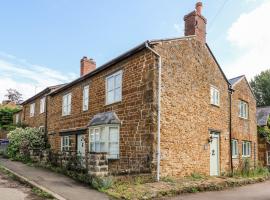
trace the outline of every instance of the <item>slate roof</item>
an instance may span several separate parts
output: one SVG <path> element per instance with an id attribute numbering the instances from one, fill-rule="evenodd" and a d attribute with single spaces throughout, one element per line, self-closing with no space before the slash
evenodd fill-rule
<path id="1" fill-rule="evenodd" d="M 233 85 L 245 76 L 243 75 L 237 77 L 230 79 L 229 78 L 229 82 L 232 86 Z"/>
<path id="2" fill-rule="evenodd" d="M 267 124 L 267 123 L 270 113 L 270 106 L 265 106 L 267 107 L 258 107 L 256 113 L 257 121 L 257 125 L 262 126 L 268 125 Z"/>
<path id="3" fill-rule="evenodd" d="M 103 112 L 105 113 L 100 113 L 95 115 L 90 121 L 88 125 L 88 126 L 92 126 L 108 124 L 120 124 L 121 122 L 115 112 Z"/>
<path id="4" fill-rule="evenodd" d="M 85 74 L 85 75 L 78 78 L 62 87 L 61 87 L 50 93 L 50 95 L 54 95 L 88 78 L 109 67 L 121 61 L 126 58 L 127 58 L 136 53 L 156 43 L 165 41 L 184 40 L 189 40 L 196 37 L 195 35 L 191 35 L 189 36 L 177 37 L 173 38 L 169 38 L 152 40 L 148 40 L 133 48 L 117 57 L 102 65 L 89 73 Z M 229 85 L 229 82 L 223 71 L 214 55 L 209 46 L 206 42 L 205 44 L 210 53 L 214 59 L 220 70 L 224 78 Z"/>

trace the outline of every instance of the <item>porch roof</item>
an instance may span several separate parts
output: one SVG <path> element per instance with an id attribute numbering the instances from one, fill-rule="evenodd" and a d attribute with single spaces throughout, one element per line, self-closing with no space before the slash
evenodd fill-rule
<path id="1" fill-rule="evenodd" d="M 121 122 L 119 118 L 118 117 L 115 112 L 102 112 L 104 113 L 99 113 L 95 115 L 94 116 L 90 121 L 88 125 L 88 127 L 90 126 L 94 126 L 108 124 L 120 124 Z"/>

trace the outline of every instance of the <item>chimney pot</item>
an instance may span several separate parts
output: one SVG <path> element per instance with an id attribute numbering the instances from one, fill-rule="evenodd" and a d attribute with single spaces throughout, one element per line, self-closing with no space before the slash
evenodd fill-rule
<path id="1" fill-rule="evenodd" d="M 202 2 L 197 2 L 196 5 L 196 10 L 198 15 L 201 15 L 202 13 L 202 9 L 203 5 Z"/>
<path id="2" fill-rule="evenodd" d="M 206 28 L 207 20 L 202 15 L 202 6 L 203 6 L 202 2 L 197 2 L 195 7 L 196 9 L 196 10 L 191 12 L 188 14 L 184 16 L 185 26 L 185 36 L 195 35 L 197 40 L 203 43 L 207 42 L 206 41 Z"/>
<path id="3" fill-rule="evenodd" d="M 81 58 L 80 71 L 80 76 L 84 76 L 84 75 L 89 73 L 96 69 L 96 61 L 95 63 L 94 59 L 90 58 L 89 60 L 86 56 L 83 56 L 82 60 Z"/>

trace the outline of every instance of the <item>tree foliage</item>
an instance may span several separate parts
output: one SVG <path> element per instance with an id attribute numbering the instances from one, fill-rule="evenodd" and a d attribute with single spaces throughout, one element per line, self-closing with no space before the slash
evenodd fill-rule
<path id="1" fill-rule="evenodd" d="M 14 129 L 13 120 L 13 116 L 14 112 L 18 111 L 18 108 L 13 109 L 15 108 L 2 107 L 4 108 L 0 108 L 0 129 L 1 129 L 9 131 L 13 129 Z"/>
<path id="2" fill-rule="evenodd" d="M 260 73 L 260 74 L 255 76 L 254 79 L 251 80 L 250 84 L 253 91 L 255 95 L 257 103 L 257 106 L 270 106 L 270 70 L 267 70 Z"/>
<path id="3" fill-rule="evenodd" d="M 8 100 L 9 100 L 16 103 L 16 104 L 20 104 L 22 101 L 22 94 L 15 89 L 9 88 L 11 89 L 7 89 L 7 94 L 4 96 L 8 98 Z"/>
<path id="4" fill-rule="evenodd" d="M 44 149 L 45 147 L 44 135 L 39 129 L 35 128 L 29 128 L 29 127 L 24 129 L 22 128 L 17 128 L 14 130 L 9 132 L 8 136 L 9 142 L 8 151 L 8 155 L 12 158 L 17 158 L 22 155 L 25 156 L 29 155 L 30 149 Z"/>

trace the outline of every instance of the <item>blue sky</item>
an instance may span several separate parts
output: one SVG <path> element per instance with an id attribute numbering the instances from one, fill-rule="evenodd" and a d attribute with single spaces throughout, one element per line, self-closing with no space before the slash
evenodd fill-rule
<path id="1" fill-rule="evenodd" d="M 183 36 L 183 16 L 194 9 L 196 1 L 192 0 L 187 1 L 173 0 L 138 0 L 134 1 L 120 0 L 78 0 L 74 1 L 60 0 L 34 0 L 20 1 L 11 0 L 1 1 L 0 12 L 0 22 L 1 26 L 0 39 L 0 101 L 4 98 L 5 90 L 10 87 L 17 88 L 27 98 L 49 85 L 71 81 L 79 75 L 79 61 L 84 55 L 94 58 L 99 66 L 127 50 L 148 39 L 156 39 Z M 208 19 L 207 30 L 207 41 L 226 74 L 229 77 L 245 74 L 250 78 L 262 70 L 267 68 L 267 56 L 270 49 L 264 46 L 270 46 L 270 41 L 266 37 L 270 32 L 269 28 L 265 26 L 270 18 L 270 14 L 261 13 L 270 6 L 270 2 L 265 0 L 204 0 L 203 14 Z M 251 39 L 257 36 L 261 37 L 252 43 Z M 246 34 L 247 29 L 254 30 Z M 259 33 L 253 29 L 259 29 Z M 266 57 L 262 62 L 262 56 Z M 263 21 L 257 20 L 261 17 Z M 262 54 L 257 52 L 263 50 Z"/>

